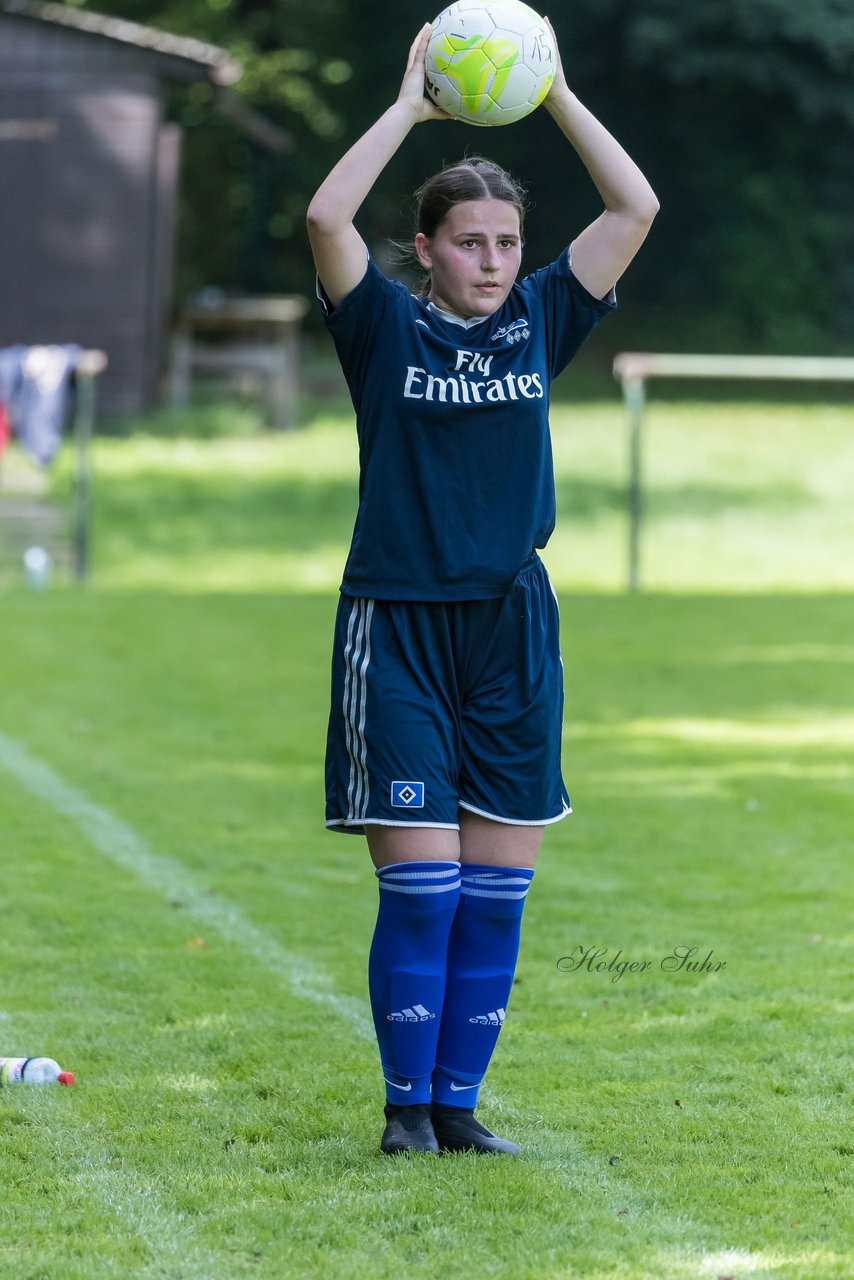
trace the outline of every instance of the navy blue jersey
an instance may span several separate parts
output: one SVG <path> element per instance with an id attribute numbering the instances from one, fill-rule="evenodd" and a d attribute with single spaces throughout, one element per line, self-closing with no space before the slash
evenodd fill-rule
<path id="1" fill-rule="evenodd" d="M 596 301 L 573 276 L 566 250 L 558 260 L 514 285 L 505 303 L 493 315 L 468 321 L 450 316 L 383 275 L 371 261 L 361 282 L 326 317 L 356 411 L 360 458 L 359 508 L 341 589 L 346 595 L 379 599 L 429 601 L 495 598 L 504 595 L 536 549 L 545 546 L 554 527 L 555 496 L 548 412 L 550 383 L 570 361 L 599 320 L 615 306 L 614 300 Z"/>

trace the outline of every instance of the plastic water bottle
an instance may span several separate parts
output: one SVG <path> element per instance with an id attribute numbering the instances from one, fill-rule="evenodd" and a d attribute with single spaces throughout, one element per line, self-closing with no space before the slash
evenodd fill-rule
<path id="1" fill-rule="evenodd" d="M 0 1087 L 18 1083 L 47 1084 L 58 1083 L 65 1086 L 72 1086 L 75 1081 L 74 1074 L 62 1070 L 57 1062 L 52 1059 L 44 1057 L 0 1057 Z"/>
<path id="2" fill-rule="evenodd" d="M 50 553 L 41 546 L 30 546 L 24 553 L 24 563 L 27 583 L 31 587 L 41 591 L 49 586 L 53 564 Z"/>

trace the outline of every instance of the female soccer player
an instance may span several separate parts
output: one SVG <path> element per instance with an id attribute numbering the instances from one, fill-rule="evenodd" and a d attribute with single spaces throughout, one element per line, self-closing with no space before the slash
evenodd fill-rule
<path id="1" fill-rule="evenodd" d="M 563 694 L 556 600 L 536 549 L 544 547 L 553 528 L 555 497 L 548 420 L 549 385 L 615 303 L 613 287 L 643 242 L 659 204 L 635 163 L 569 90 L 560 63 L 544 104 L 581 159 L 603 200 L 604 210 L 553 263 L 518 282 L 524 209 L 521 189 L 500 167 L 478 157 L 452 165 L 422 187 L 414 249 L 429 279 L 422 297 L 380 274 L 352 220 L 377 179 L 415 124 L 444 117 L 425 95 L 425 54 L 431 31 L 428 24 L 413 42 L 398 99 L 335 166 L 310 203 L 308 225 L 322 303 L 356 410 L 360 457 L 359 509 L 342 585 L 334 644 L 327 768 L 327 826 L 365 835 L 379 882 L 379 911 L 369 959 L 369 989 L 387 1092 L 381 1151 L 519 1153 L 519 1146 L 489 1132 L 472 1114 L 504 1018 L 518 954 L 522 910 L 545 828 L 571 812 L 560 769 Z"/>

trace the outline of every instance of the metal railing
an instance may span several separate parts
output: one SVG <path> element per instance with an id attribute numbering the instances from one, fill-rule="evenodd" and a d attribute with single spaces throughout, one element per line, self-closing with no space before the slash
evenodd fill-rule
<path id="1" fill-rule="evenodd" d="M 642 471 L 642 438 L 647 382 L 654 378 L 799 381 L 818 382 L 854 382 L 854 359 L 842 357 L 816 357 L 696 355 L 626 352 L 616 355 L 613 367 L 614 376 L 621 384 L 629 424 L 629 473 L 627 495 L 629 522 L 628 551 L 628 589 L 636 592 L 640 587 L 640 545 L 643 517 Z"/>

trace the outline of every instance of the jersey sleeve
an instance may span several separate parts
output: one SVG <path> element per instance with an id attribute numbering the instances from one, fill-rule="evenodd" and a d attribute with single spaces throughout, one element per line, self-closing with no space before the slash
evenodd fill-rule
<path id="1" fill-rule="evenodd" d="M 369 367 L 380 336 L 389 319 L 389 314 L 398 303 L 399 293 L 394 284 L 378 270 L 373 260 L 369 258 L 366 271 L 358 285 L 333 309 L 318 278 L 317 295 L 322 307 L 326 325 L 333 339 L 342 369 L 354 400 L 358 397 L 366 372 Z"/>
<path id="2" fill-rule="evenodd" d="M 545 314 L 549 376 L 553 380 L 572 359 L 601 320 L 616 309 L 616 297 L 614 289 L 602 300 L 595 299 L 577 279 L 571 270 L 571 247 L 550 264 L 533 273 L 525 279 L 523 287 L 532 291 L 539 299 Z"/>

